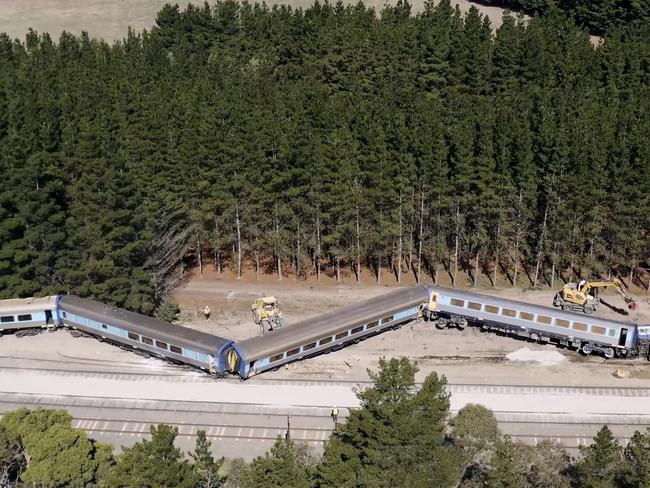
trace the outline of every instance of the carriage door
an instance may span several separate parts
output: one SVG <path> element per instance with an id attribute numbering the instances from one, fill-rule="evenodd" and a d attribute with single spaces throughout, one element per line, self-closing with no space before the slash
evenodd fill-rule
<path id="1" fill-rule="evenodd" d="M 619 346 L 625 346 L 626 342 L 627 335 L 628 329 L 626 328 L 622 328 L 619 340 Z"/>
<path id="2" fill-rule="evenodd" d="M 45 310 L 45 324 L 46 326 L 55 325 L 53 319 L 53 315 L 51 310 Z"/>

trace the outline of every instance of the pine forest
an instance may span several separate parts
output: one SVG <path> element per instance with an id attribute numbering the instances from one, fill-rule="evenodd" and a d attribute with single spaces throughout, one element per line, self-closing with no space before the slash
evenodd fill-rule
<path id="1" fill-rule="evenodd" d="M 647 290 L 650 228 L 650 23 L 612 26 L 597 43 L 557 6 L 529 19 L 507 13 L 498 30 L 473 7 L 466 15 L 444 0 L 415 14 L 405 0 L 378 12 L 363 5 L 317 3 L 306 10 L 222 0 L 212 5 L 164 6 L 150 31 L 134 32 L 112 45 L 85 35 L 62 34 L 59 39 L 31 31 L 21 40 L 0 37 L 0 298 L 71 292 L 151 314 L 182 280 L 187 266 L 263 274 L 315 280 L 324 274 L 400 282 L 407 276 L 436 282 L 444 272 L 454 285 L 535 287 L 576 276 L 620 276 Z"/>

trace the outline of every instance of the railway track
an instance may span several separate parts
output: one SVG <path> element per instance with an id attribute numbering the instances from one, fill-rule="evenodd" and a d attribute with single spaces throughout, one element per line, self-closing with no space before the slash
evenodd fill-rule
<path id="1" fill-rule="evenodd" d="M 289 420 L 291 438 L 308 444 L 317 452 L 321 450 L 333 427 L 329 393 L 317 401 L 310 398 L 309 405 L 293 404 L 282 392 L 313 392 L 321 390 L 340 392 L 370 386 L 370 381 L 255 377 L 243 383 L 235 378 L 218 379 L 192 370 L 180 370 L 172 365 L 143 371 L 143 364 L 135 361 L 127 365 L 128 371 L 106 371 L 101 368 L 113 366 L 111 361 L 81 360 L 82 370 L 72 371 L 66 368 L 72 357 L 41 362 L 31 366 L 1 365 L 0 384 L 0 413 L 22 407 L 64 408 L 72 414 L 74 426 L 85 429 L 90 436 L 117 446 L 130 445 L 149 435 L 150 424 L 164 423 L 177 426 L 179 445 L 186 450 L 192 449 L 197 429 L 204 429 L 212 441 L 217 455 L 249 458 L 265 453 L 278 436 L 286 435 Z M 494 411 L 501 431 L 514 439 L 533 444 L 546 440 L 556 441 L 571 450 L 589 442 L 601 425 L 608 424 L 620 442 L 626 442 L 636 430 L 643 430 L 650 425 L 650 388 L 618 387 L 578 387 L 450 383 L 447 388 L 452 397 L 452 414 L 465 403 L 483 403 Z M 266 398 L 244 400 L 223 392 L 241 392 L 259 391 L 276 396 L 271 402 Z M 22 382 L 21 377 L 45 385 L 54 382 L 65 387 L 47 394 L 32 385 L 31 394 L 28 381 Z M 573 412 L 565 404 L 586 406 L 592 409 Z M 343 403 L 338 405 L 341 420 L 347 416 L 348 411 Z M 184 388 L 195 393 L 194 400 L 179 394 Z M 624 413 L 616 409 L 621 405 L 636 405 Z M 92 385 L 98 391 L 86 390 L 80 385 Z M 109 397 L 103 388 L 109 388 L 116 393 Z M 124 395 L 131 398 L 118 397 L 129 384 Z"/>

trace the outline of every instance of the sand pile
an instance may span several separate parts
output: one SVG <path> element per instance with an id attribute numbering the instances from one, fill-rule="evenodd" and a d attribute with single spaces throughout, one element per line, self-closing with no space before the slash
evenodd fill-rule
<path id="1" fill-rule="evenodd" d="M 559 364 L 567 360 L 560 352 L 554 350 L 545 350 L 541 351 L 537 350 L 531 350 L 527 348 L 522 348 L 506 355 L 506 358 L 511 361 L 532 362 L 537 362 L 544 366 L 551 366 Z"/>

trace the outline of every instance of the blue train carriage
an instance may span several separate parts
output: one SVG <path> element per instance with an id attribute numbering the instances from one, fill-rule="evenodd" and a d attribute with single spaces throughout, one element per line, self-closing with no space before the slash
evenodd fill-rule
<path id="1" fill-rule="evenodd" d="M 573 348 L 587 355 L 596 352 L 609 359 L 616 357 L 635 357 L 639 352 L 636 325 L 597 317 L 561 311 L 553 308 L 534 305 L 527 303 L 442 287 L 432 286 L 431 291 L 437 294 L 437 304 L 436 319 L 444 326 L 454 326 L 462 328 L 469 323 L 481 326 L 484 330 L 500 332 L 530 340 Z"/>
<path id="2" fill-rule="evenodd" d="M 9 332 L 15 332 L 17 336 L 30 335 L 38 333 L 45 329 L 53 330 L 57 327 L 56 312 L 55 314 L 57 296 L 46 296 L 48 297 L 36 298 L 12 299 L 0 300 L 0 335 Z"/>
<path id="3" fill-rule="evenodd" d="M 431 313 L 430 308 L 435 308 L 435 302 L 431 302 L 431 293 L 424 285 L 400 289 L 364 302 L 343 307 L 274 331 L 274 332 L 235 343 L 224 350 L 222 360 L 228 370 L 244 379 L 264 371 L 277 368 L 284 364 L 340 348 L 391 328 L 396 328 L 407 322 Z"/>
<path id="4" fill-rule="evenodd" d="M 230 340 L 192 329 L 172 324 L 150 317 L 106 305 L 92 300 L 71 295 L 60 297 L 59 313 L 63 325 L 71 329 L 76 329 L 90 335 L 122 347 L 144 351 L 153 356 L 169 360 L 175 363 L 187 364 L 201 369 L 212 374 L 223 374 L 223 367 L 219 362 L 219 351 L 230 344 Z"/>

